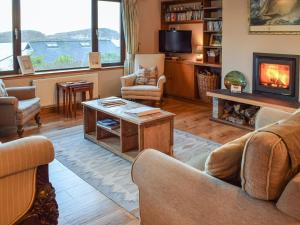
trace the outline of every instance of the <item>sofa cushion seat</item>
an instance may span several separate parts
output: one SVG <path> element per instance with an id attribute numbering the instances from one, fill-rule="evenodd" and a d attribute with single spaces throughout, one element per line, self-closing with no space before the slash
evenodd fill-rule
<path id="1" fill-rule="evenodd" d="M 123 94 L 128 95 L 145 96 L 154 96 L 158 97 L 161 95 L 161 91 L 159 87 L 151 85 L 138 85 L 136 86 L 124 87 L 121 89 L 122 93 Z"/>
<path id="2" fill-rule="evenodd" d="M 19 104 L 17 114 L 17 118 L 18 122 L 22 121 L 30 116 L 31 117 L 34 113 L 36 114 L 38 110 L 39 112 L 40 106 L 40 99 L 38 98 L 35 98 L 31 99 L 19 101 Z"/>

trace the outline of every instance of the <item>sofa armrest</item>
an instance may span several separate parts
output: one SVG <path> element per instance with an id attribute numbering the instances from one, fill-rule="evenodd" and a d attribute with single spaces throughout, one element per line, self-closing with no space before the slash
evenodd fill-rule
<path id="1" fill-rule="evenodd" d="M 11 96 L 7 97 L 0 97 L 0 105 L 15 105 L 17 108 L 18 100 L 16 97 Z"/>
<path id="2" fill-rule="evenodd" d="M 163 89 L 163 87 L 166 82 L 166 78 L 165 75 L 161 75 L 158 80 L 157 85 L 157 87 L 161 89 L 162 91 Z"/>
<path id="3" fill-rule="evenodd" d="M 9 96 L 13 96 L 17 98 L 19 100 L 24 100 L 31 99 L 36 97 L 35 90 L 36 90 L 35 86 L 28 86 L 24 87 L 16 87 L 6 88 L 6 90 Z"/>
<path id="4" fill-rule="evenodd" d="M 291 113 L 275 109 L 267 107 L 262 107 L 257 114 L 256 118 L 255 127 L 256 130 L 279 121 L 283 119 L 286 119 L 292 115 Z"/>
<path id="5" fill-rule="evenodd" d="M 36 168 L 39 166 L 48 164 L 54 160 L 54 149 L 51 141 L 44 137 L 40 136 L 34 136 L 25 138 L 10 142 L 2 144 L 0 144 L 0 178 L 1 178 L 31 169 Z"/>
<path id="6" fill-rule="evenodd" d="M 198 225 L 220 225 L 238 225 L 242 224 L 261 225 L 271 225 L 293 224 L 296 220 L 280 212 L 272 202 L 261 201 L 251 198 L 239 188 L 212 177 L 178 161 L 162 153 L 152 150 L 146 150 L 140 154 L 134 163 L 132 169 L 132 176 L 134 183 L 138 184 L 140 200 L 140 212 L 141 224 L 145 225 L 149 225 L 153 224 L 158 225 L 177 225 L 181 224 Z"/>
<path id="7" fill-rule="evenodd" d="M 129 75 L 121 77 L 121 83 L 122 87 L 126 87 L 133 86 L 137 76 L 134 74 L 130 74 L 132 75 Z"/>

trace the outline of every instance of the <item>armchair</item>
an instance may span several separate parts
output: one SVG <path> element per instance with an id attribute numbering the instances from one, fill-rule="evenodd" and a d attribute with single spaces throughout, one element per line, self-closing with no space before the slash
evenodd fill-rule
<path id="1" fill-rule="evenodd" d="M 55 198 L 55 193 L 54 189 L 49 181 L 48 172 L 48 165 L 54 158 L 54 151 L 52 143 L 47 138 L 35 136 L 21 139 L 3 144 L 0 144 L 0 200 L 0 225 L 6 225 L 11 224 L 28 225 L 32 224 L 39 225 L 43 224 L 52 225 L 56 225 L 58 217 L 58 207 Z"/>
<path id="2" fill-rule="evenodd" d="M 24 129 L 24 125 L 30 120 L 34 118 L 39 127 L 41 125 L 40 118 L 40 99 L 35 96 L 35 87 L 31 86 L 26 87 L 17 87 L 5 88 L 8 96 L 0 97 L 0 116 L 1 114 L 0 122 L 0 126 L 4 127 L 7 126 L 17 126 L 17 132 L 20 137 L 23 135 Z"/>
<path id="3" fill-rule="evenodd" d="M 135 81 L 137 77 L 134 73 L 130 75 L 121 77 L 121 83 L 122 87 L 121 90 L 122 98 L 129 99 L 135 99 L 148 100 L 161 101 L 163 93 L 164 88 L 164 84 L 166 81 L 166 77 L 163 75 L 164 71 L 164 62 L 165 58 L 164 54 L 137 54 L 135 57 L 135 71 L 138 70 L 140 65 L 147 68 L 154 66 L 157 66 L 158 70 L 158 81 L 156 86 L 152 85 L 135 85 Z"/>

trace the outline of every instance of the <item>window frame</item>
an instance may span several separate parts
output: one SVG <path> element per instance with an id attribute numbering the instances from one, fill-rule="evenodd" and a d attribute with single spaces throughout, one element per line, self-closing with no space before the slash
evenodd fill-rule
<path id="1" fill-rule="evenodd" d="M 21 44 L 22 40 L 21 33 L 21 0 L 12 0 L 12 19 L 11 17 L 12 25 L 12 37 L 13 59 L 13 70 L 5 71 L 0 71 L 0 76 L 5 75 L 20 74 L 20 67 L 17 58 L 17 56 L 21 55 Z M 100 0 L 90 0 L 91 2 L 91 33 L 92 31 L 91 38 L 91 44 L 92 44 L 91 48 L 93 52 L 98 52 L 99 48 L 98 43 L 98 3 Z M 123 28 L 123 24 L 121 8 L 120 6 L 120 53 L 121 59 L 120 57 L 120 62 L 114 63 L 103 63 L 102 66 L 103 67 L 123 66 L 125 59 L 125 41 Z M 46 70 L 40 70 L 36 72 L 39 72 L 64 71 L 71 70 L 81 69 L 85 69 L 89 67 L 73 67 L 69 68 Z M 119 2 L 121 4 L 121 0 L 101 0 L 101 1 Z"/>
<path id="2" fill-rule="evenodd" d="M 92 0 L 92 45 L 92 49 L 94 52 L 98 52 L 99 51 L 98 40 L 98 21 L 99 17 L 98 12 L 98 3 L 99 1 L 118 2 L 121 4 L 121 1 L 123 0 Z M 122 14 L 121 7 L 120 8 L 120 54 L 121 58 L 119 59 L 122 61 L 115 63 L 102 63 L 103 68 L 104 67 L 115 66 L 119 66 L 124 64 L 125 58 L 125 42 L 123 26 Z"/>

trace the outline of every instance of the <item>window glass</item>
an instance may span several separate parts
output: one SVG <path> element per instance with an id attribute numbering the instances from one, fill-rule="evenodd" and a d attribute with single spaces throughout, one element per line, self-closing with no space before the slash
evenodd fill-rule
<path id="1" fill-rule="evenodd" d="M 0 72 L 3 71 L 9 71 L 13 70 L 13 52 L 12 31 L 12 0 L 1 0 L 0 3 Z"/>
<path id="2" fill-rule="evenodd" d="M 22 38 L 21 49 L 22 55 L 30 55 L 35 69 L 36 71 L 43 70 L 47 70 L 73 68 L 86 67 L 88 66 L 88 53 L 92 51 L 91 42 L 91 0 L 22 0 L 21 1 L 21 34 Z M 8 1 L 12 0 L 4 0 Z"/>
<path id="3" fill-rule="evenodd" d="M 101 60 L 103 64 L 116 63 L 121 63 L 121 38 L 120 7 L 120 2 L 98 1 L 98 42 L 99 50 L 101 53 Z"/>

